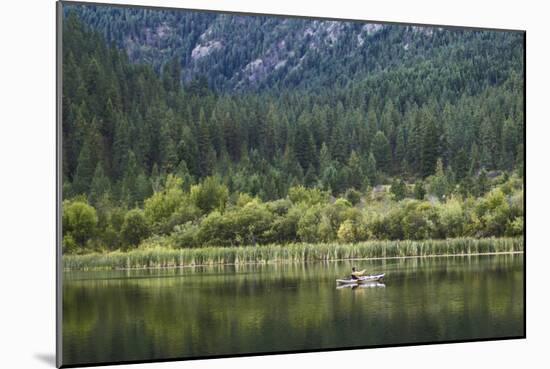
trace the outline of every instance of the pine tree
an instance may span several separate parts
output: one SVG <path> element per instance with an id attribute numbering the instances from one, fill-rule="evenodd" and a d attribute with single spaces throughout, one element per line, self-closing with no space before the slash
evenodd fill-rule
<path id="1" fill-rule="evenodd" d="M 307 170 L 304 179 L 304 184 L 308 187 L 314 187 L 317 183 L 317 179 L 314 167 L 311 165 L 310 165 Z"/>
<path id="2" fill-rule="evenodd" d="M 516 169 L 516 171 L 520 177 L 524 177 L 525 166 L 524 151 L 524 146 L 523 144 L 519 144 L 517 148 L 516 161 L 515 165 Z"/>
<path id="3" fill-rule="evenodd" d="M 130 150 L 128 154 L 128 164 L 122 181 L 121 194 L 121 198 L 124 202 L 133 206 L 140 201 L 137 190 L 136 181 L 139 171 L 138 164 L 134 153 Z"/>
<path id="4" fill-rule="evenodd" d="M 468 157 L 464 148 L 461 148 L 458 152 L 455 158 L 455 162 L 454 166 L 456 169 L 456 175 L 458 179 L 463 178 L 468 175 L 469 168 L 468 161 Z"/>
<path id="5" fill-rule="evenodd" d="M 346 189 L 350 188 L 349 181 L 349 180 L 352 174 L 350 170 L 347 166 L 343 166 L 338 170 L 337 171 L 337 177 L 335 178 L 335 182 L 333 185 L 332 189 L 335 194 L 340 194 L 344 193 Z"/>
<path id="6" fill-rule="evenodd" d="M 359 190 L 362 188 L 364 177 L 362 170 L 361 162 L 359 157 L 355 151 L 352 151 L 348 160 L 348 166 L 350 170 L 350 174 L 348 184 L 349 186 Z"/>
<path id="7" fill-rule="evenodd" d="M 179 92 L 181 85 L 181 65 L 179 59 L 176 57 L 166 63 L 163 68 L 162 78 L 163 84 L 164 89 L 168 92 Z"/>
<path id="8" fill-rule="evenodd" d="M 265 131 L 263 139 L 263 152 L 265 157 L 269 159 L 273 158 L 276 152 L 276 137 L 275 130 L 277 119 L 275 108 L 273 104 L 270 104 L 265 123 Z"/>
<path id="9" fill-rule="evenodd" d="M 481 137 L 482 147 L 480 161 L 481 166 L 488 170 L 494 169 L 495 167 L 497 152 L 497 142 L 496 133 L 493 126 L 489 120 L 485 119 L 482 123 L 481 128 Z"/>
<path id="10" fill-rule="evenodd" d="M 405 138 L 404 127 L 401 127 L 398 131 L 397 137 L 396 139 L 395 158 L 395 162 L 397 166 L 401 166 L 400 170 L 403 171 L 402 164 L 404 160 L 406 157 L 406 151 Z"/>
<path id="11" fill-rule="evenodd" d="M 502 135 L 502 158 L 503 164 L 502 162 L 503 169 L 511 170 L 514 165 L 515 158 L 517 150 L 518 137 L 522 135 L 517 130 L 514 123 L 511 119 L 507 119 L 504 123 Z"/>
<path id="12" fill-rule="evenodd" d="M 240 136 L 239 129 L 234 119 L 228 110 L 223 116 L 223 129 L 225 146 L 228 153 L 230 157 L 233 161 L 237 161 L 240 159 L 241 149 L 241 140 Z"/>
<path id="13" fill-rule="evenodd" d="M 401 119 L 398 111 L 394 107 L 393 103 L 390 99 L 384 107 L 384 111 L 381 117 L 380 122 L 380 129 L 385 135 L 388 139 L 392 152 L 395 152 L 396 148 L 397 134 L 397 126 Z"/>
<path id="14" fill-rule="evenodd" d="M 424 200 L 424 198 L 426 194 L 426 189 L 425 189 L 423 181 L 420 180 L 415 183 L 414 191 L 414 195 L 415 199 L 420 200 Z"/>
<path id="15" fill-rule="evenodd" d="M 118 114 L 113 105 L 111 98 L 107 98 L 105 116 L 101 123 L 99 128 L 101 135 L 108 140 L 108 144 L 109 148 L 112 145 L 116 126 L 116 122 Z"/>
<path id="16" fill-rule="evenodd" d="M 335 122 L 332 133 L 331 138 L 330 149 L 332 158 L 342 164 L 347 160 L 347 149 L 346 138 L 344 133 L 344 129 L 341 122 Z"/>
<path id="17" fill-rule="evenodd" d="M 306 122 L 301 118 L 298 124 L 296 135 L 295 146 L 295 151 L 296 157 L 301 167 L 305 170 L 311 165 L 315 167 L 318 166 L 318 161 L 316 149 L 313 138 L 309 129 Z"/>
<path id="18" fill-rule="evenodd" d="M 402 179 L 394 179 L 391 185 L 390 190 L 390 191 L 393 195 L 395 200 L 399 201 L 403 199 L 407 196 L 407 189 L 406 185 Z"/>
<path id="19" fill-rule="evenodd" d="M 447 182 L 447 178 L 443 166 L 443 162 L 441 158 L 438 158 L 436 162 L 436 167 L 435 174 L 432 179 L 431 186 L 431 192 L 435 195 L 440 198 L 444 198 L 447 193 L 449 189 L 449 183 Z"/>
<path id="20" fill-rule="evenodd" d="M 477 174 L 477 173 L 480 167 L 480 156 L 478 147 L 476 143 L 475 142 L 472 146 L 470 156 L 470 167 L 469 172 L 470 176 L 478 175 Z"/>
<path id="21" fill-rule="evenodd" d="M 161 123 L 164 117 L 161 108 L 161 102 L 154 102 L 147 110 L 143 126 L 143 130 L 140 134 L 143 141 L 145 141 L 141 146 L 144 148 L 146 168 L 152 168 L 154 164 L 161 165 L 160 140 L 160 133 Z"/>
<path id="22" fill-rule="evenodd" d="M 143 201 L 151 196 L 153 192 L 152 188 L 151 183 L 147 177 L 143 172 L 140 172 L 136 178 L 135 183 L 135 200 L 140 206 L 143 202 Z"/>
<path id="23" fill-rule="evenodd" d="M 368 157 L 366 166 L 365 171 L 365 175 L 368 180 L 369 185 L 373 186 L 376 184 L 377 176 L 377 165 L 376 160 L 372 152 L 370 152 Z"/>
<path id="24" fill-rule="evenodd" d="M 391 149 L 388 141 L 383 132 L 378 131 L 375 136 L 373 141 L 372 148 L 372 152 L 376 161 L 376 165 L 379 170 L 388 174 L 390 170 L 391 158 Z"/>
<path id="25" fill-rule="evenodd" d="M 150 178 L 151 187 L 154 194 L 155 193 L 162 191 L 163 185 L 163 179 L 159 171 L 158 165 L 155 163 L 152 168 Z"/>
<path id="26" fill-rule="evenodd" d="M 119 116 L 115 121 L 115 125 L 113 149 L 113 166 L 112 164 L 113 172 L 113 178 L 118 179 L 122 178 L 126 170 L 128 162 L 128 153 L 130 149 L 130 145 L 129 128 L 128 123 L 126 119 Z"/>
<path id="27" fill-rule="evenodd" d="M 191 175 L 196 176 L 200 176 L 199 166 L 198 159 L 198 144 L 196 138 L 197 137 L 193 132 L 191 128 L 187 126 L 182 128 L 181 137 L 176 149 L 178 157 L 180 161 L 184 160 Z"/>
<path id="28" fill-rule="evenodd" d="M 160 131 L 159 141 L 160 147 L 160 162 L 163 169 L 167 172 L 172 172 L 175 168 L 178 161 L 178 157 L 176 152 L 176 148 L 173 139 L 171 135 L 170 124 L 169 120 L 165 120 L 162 124 Z"/>
<path id="29" fill-rule="evenodd" d="M 374 104 L 369 104 L 369 106 L 367 114 L 367 118 L 368 136 L 370 137 L 371 143 L 374 136 L 379 129 L 379 124 L 377 115 L 374 106 Z"/>
<path id="30" fill-rule="evenodd" d="M 97 112 L 101 111 L 101 105 L 100 101 L 101 97 L 105 96 L 103 89 L 105 84 L 104 82 L 105 74 L 103 69 L 96 57 L 92 57 L 89 61 L 87 67 L 86 65 L 85 79 L 87 94 L 87 102 L 92 111 Z"/>
<path id="31" fill-rule="evenodd" d="M 422 151 L 423 137 L 423 132 L 422 128 L 424 117 L 423 111 L 419 110 L 415 107 L 412 107 L 408 116 L 410 125 L 409 132 L 407 150 L 407 157 L 409 164 L 410 168 L 416 173 L 420 172 L 421 166 Z"/>
<path id="32" fill-rule="evenodd" d="M 320 171 L 321 173 L 327 168 L 331 165 L 332 161 L 330 153 L 327 146 L 325 142 L 323 142 L 321 148 L 319 156 L 320 166 Z"/>
<path id="33" fill-rule="evenodd" d="M 107 194 L 110 190 L 110 182 L 108 177 L 106 176 L 101 163 L 98 163 L 94 172 L 94 175 L 91 183 L 89 199 L 90 203 L 97 204 L 103 195 Z"/>
<path id="34" fill-rule="evenodd" d="M 205 117 L 204 111 L 201 108 L 199 115 L 199 125 L 198 140 L 199 172 L 201 177 L 205 177 L 210 175 L 214 166 L 215 156 L 214 150 L 211 143 L 210 134 Z"/>
<path id="35" fill-rule="evenodd" d="M 288 174 L 289 178 L 294 179 L 299 183 L 303 183 L 302 182 L 304 175 L 303 170 L 297 159 L 293 149 L 291 146 L 287 146 L 283 158 L 283 166 L 284 172 Z"/>
<path id="36" fill-rule="evenodd" d="M 331 191 L 334 195 L 334 189 L 337 185 L 337 179 L 338 173 L 334 166 L 330 165 L 326 167 L 322 173 L 321 182 L 321 186 L 323 190 Z"/>
<path id="37" fill-rule="evenodd" d="M 488 191 L 489 187 L 489 180 L 485 168 L 482 168 L 480 171 L 478 178 L 477 177 L 476 192 L 477 196 L 481 196 L 485 194 Z"/>
<path id="38" fill-rule="evenodd" d="M 99 134 L 96 127 L 95 121 L 94 119 L 88 128 L 86 136 L 84 140 L 83 145 L 78 157 L 78 163 L 76 168 L 73 186 L 73 191 L 77 194 L 88 194 L 98 161 L 99 161 L 98 153 L 101 149 L 99 142 Z"/>
<path id="39" fill-rule="evenodd" d="M 423 140 L 422 143 L 421 172 L 423 177 L 426 177 L 434 173 L 439 154 L 438 150 L 439 144 L 439 140 L 438 131 L 435 123 L 431 116 L 427 115 L 426 117 Z"/>
<path id="40" fill-rule="evenodd" d="M 456 175 L 451 165 L 450 165 L 446 167 L 445 173 L 446 179 L 449 189 L 450 190 L 454 189 L 454 187 L 456 183 Z"/>
<path id="41" fill-rule="evenodd" d="M 66 164 L 69 177 L 72 178 L 75 173 L 78 164 L 78 160 L 80 152 L 83 147 L 84 140 L 86 135 L 86 131 L 89 125 L 85 118 L 87 108 L 83 105 L 75 108 L 75 114 L 74 122 L 72 125 L 68 122 L 63 122 L 63 130 L 71 128 L 71 132 L 64 133 L 63 147 L 67 153 L 63 161 L 68 163 Z"/>
<path id="42" fill-rule="evenodd" d="M 89 190 L 91 181 L 93 177 L 95 161 L 92 154 L 90 145 L 86 141 L 80 152 L 78 159 L 78 162 L 74 179 L 73 186 L 73 190 L 75 194 L 87 194 Z"/>

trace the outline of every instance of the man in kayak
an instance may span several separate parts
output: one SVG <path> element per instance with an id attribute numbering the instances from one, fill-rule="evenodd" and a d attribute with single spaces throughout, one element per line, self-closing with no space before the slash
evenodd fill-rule
<path id="1" fill-rule="evenodd" d="M 352 269 L 351 278 L 355 280 L 359 279 L 358 276 L 358 274 L 355 267 L 352 267 Z"/>

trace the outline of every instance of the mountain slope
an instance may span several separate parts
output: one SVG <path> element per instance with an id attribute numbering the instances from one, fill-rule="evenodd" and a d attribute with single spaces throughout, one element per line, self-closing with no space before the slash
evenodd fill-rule
<path id="1" fill-rule="evenodd" d="M 341 87 L 373 75 L 402 68 L 413 68 L 428 61 L 434 69 L 447 68 L 449 59 L 453 59 L 455 79 L 459 81 L 466 76 L 474 76 L 479 90 L 467 92 L 473 95 L 486 87 L 501 84 L 513 70 L 522 73 L 523 35 L 519 33 L 463 30 L 428 27 L 386 25 L 370 23 L 259 16 L 241 16 L 204 12 L 97 6 L 65 6 L 65 12 L 75 12 L 84 23 L 103 34 L 107 41 L 123 48 L 132 63 L 148 63 L 158 72 L 175 58 L 181 67 L 183 81 L 189 81 L 199 76 L 205 76 L 210 86 L 219 91 L 280 90 L 288 88 L 312 89 Z M 498 69 L 494 68 L 493 60 L 499 60 Z M 466 87 L 458 83 L 457 88 Z"/>

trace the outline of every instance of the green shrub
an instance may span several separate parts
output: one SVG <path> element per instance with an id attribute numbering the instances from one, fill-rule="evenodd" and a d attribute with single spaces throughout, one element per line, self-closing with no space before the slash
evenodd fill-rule
<path id="1" fill-rule="evenodd" d="M 85 243 L 95 235 L 96 227 L 98 223 L 97 213 L 94 207 L 90 206 L 85 200 L 78 199 L 73 201 L 67 200 L 63 201 L 62 224 L 63 236 L 70 235 L 73 240 L 68 242 L 72 243 L 73 241 L 81 247 L 85 245 Z"/>
<path id="2" fill-rule="evenodd" d="M 506 236 L 513 237 L 518 237 L 523 235 L 524 231 L 524 216 L 519 216 L 521 217 L 517 217 L 513 220 L 508 222 L 506 229 Z"/>
<path id="3" fill-rule="evenodd" d="M 213 177 L 208 177 L 200 184 L 192 186 L 190 196 L 195 205 L 204 213 L 208 213 L 214 210 L 222 212 L 224 211 L 229 194 L 227 187 L 219 182 L 219 180 Z"/>
<path id="4" fill-rule="evenodd" d="M 77 243 L 76 242 L 70 233 L 63 236 L 62 247 L 63 245 L 63 253 L 73 253 L 77 251 L 78 247 Z"/>
<path id="5" fill-rule="evenodd" d="M 200 245 L 218 245 L 222 246 L 231 244 L 232 234 L 230 233 L 228 221 L 219 211 L 213 211 L 202 221 L 197 235 Z"/>
<path id="6" fill-rule="evenodd" d="M 477 214 L 480 220 L 479 224 L 480 228 L 479 233 L 484 236 L 493 236 L 504 235 L 508 222 L 510 219 L 510 207 L 502 189 L 496 188 L 487 193 L 483 199 L 479 203 L 476 209 Z"/>
<path id="7" fill-rule="evenodd" d="M 144 215 L 142 210 L 138 209 L 133 209 L 128 212 L 125 217 L 124 222 L 122 226 L 121 232 L 122 240 L 125 245 L 132 246 L 136 246 L 144 239 L 149 235 L 150 230 L 149 225 Z"/>
<path id="8" fill-rule="evenodd" d="M 288 192 L 288 198 L 295 204 L 301 203 L 305 203 L 309 205 L 313 205 L 323 203 L 325 203 L 328 199 L 329 193 L 316 188 L 310 189 L 303 186 L 296 186 L 290 188 Z"/>
<path id="9" fill-rule="evenodd" d="M 357 241 L 357 232 L 356 225 L 353 221 L 349 220 L 345 220 L 340 226 L 337 233 L 339 242 L 349 243 Z"/>
<path id="10" fill-rule="evenodd" d="M 360 202 L 361 198 L 361 193 L 358 191 L 354 189 L 348 189 L 345 194 L 345 198 L 354 206 L 358 204 Z"/>
<path id="11" fill-rule="evenodd" d="M 403 210 L 404 214 L 401 222 L 403 230 L 403 235 L 405 239 L 416 240 L 433 238 L 437 238 L 436 234 L 438 219 L 438 215 L 435 208 L 430 204 L 426 202 L 419 202 L 415 200 L 412 200 L 406 204 Z"/>
<path id="12" fill-rule="evenodd" d="M 413 192 L 414 192 L 414 198 L 418 200 L 424 200 L 424 199 L 426 195 L 426 190 L 422 181 L 417 181 L 415 184 Z"/>
<path id="13" fill-rule="evenodd" d="M 464 234 L 464 227 L 466 223 L 466 217 L 460 201 L 454 198 L 439 206 L 437 210 L 439 214 L 440 224 L 441 225 L 440 230 L 442 237 L 449 238 L 459 237 Z"/>
<path id="14" fill-rule="evenodd" d="M 319 238 L 319 234 L 318 229 L 321 222 L 322 216 L 322 207 L 319 205 L 314 205 L 306 210 L 306 211 L 301 218 L 298 223 L 297 234 L 302 242 L 316 242 Z"/>
<path id="15" fill-rule="evenodd" d="M 406 185 L 404 181 L 400 179 L 395 179 L 392 183 L 390 187 L 390 191 L 396 201 L 399 201 L 403 199 L 407 196 L 407 189 Z"/>
<path id="16" fill-rule="evenodd" d="M 169 175 L 166 181 L 166 184 L 164 190 L 155 193 L 149 198 L 144 201 L 144 213 L 147 220 L 155 232 L 162 233 L 168 233 L 167 225 L 173 214 L 185 203 L 186 197 L 182 189 L 182 180 L 176 176 Z"/>
<path id="17" fill-rule="evenodd" d="M 171 235 L 172 242 L 173 242 L 175 247 L 180 248 L 191 248 L 199 246 L 199 240 L 198 236 L 199 232 L 199 227 L 189 221 L 188 223 L 176 226 L 173 233 Z"/>

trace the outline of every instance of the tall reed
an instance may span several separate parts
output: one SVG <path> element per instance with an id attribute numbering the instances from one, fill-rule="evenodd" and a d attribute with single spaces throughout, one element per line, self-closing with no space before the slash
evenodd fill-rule
<path id="1" fill-rule="evenodd" d="M 349 244 L 330 243 L 314 244 L 300 243 L 285 245 L 274 245 L 235 247 L 214 247 L 183 249 L 160 247 L 137 249 L 125 252 L 119 251 L 104 253 L 94 253 L 82 255 L 63 255 L 63 266 L 65 270 L 123 269 L 130 268 L 155 268 L 185 266 L 229 264 L 270 263 L 323 261 L 332 260 L 422 256 L 514 252 L 521 252 L 524 248 L 524 238 L 488 238 L 482 239 L 460 238 L 446 240 L 396 241 L 371 241 Z"/>

